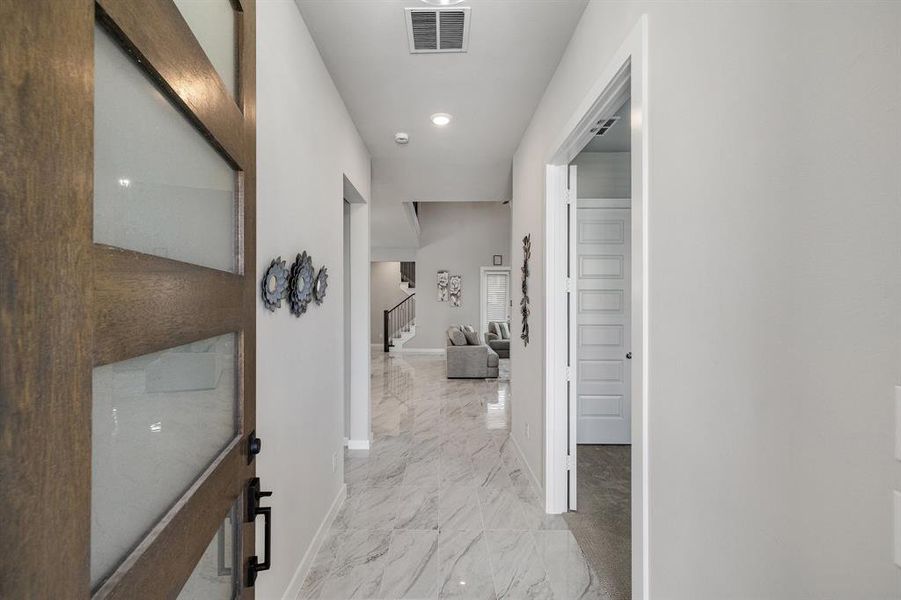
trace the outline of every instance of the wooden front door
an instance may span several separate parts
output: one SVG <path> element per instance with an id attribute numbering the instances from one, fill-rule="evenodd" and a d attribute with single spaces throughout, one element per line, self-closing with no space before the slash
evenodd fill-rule
<path id="1" fill-rule="evenodd" d="M 253 598 L 254 567 L 270 557 L 255 550 L 254 476 L 255 380 L 255 0 L 3 0 L 0 4 L 0 422 L 0 598 Z"/>

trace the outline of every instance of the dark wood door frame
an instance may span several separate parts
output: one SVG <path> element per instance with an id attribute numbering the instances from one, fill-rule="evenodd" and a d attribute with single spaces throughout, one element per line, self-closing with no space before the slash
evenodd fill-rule
<path id="1" fill-rule="evenodd" d="M 255 427 L 255 0 L 232 0 L 236 11 L 238 91 L 232 98 L 172 0 L 11 0 L 0 3 L 0 230 L 0 506 L 0 548 L 0 598 L 91 598 L 90 572 L 91 484 L 91 368 L 232 331 L 239 333 L 239 433 L 122 564 L 92 595 L 96 598 L 152 598 L 176 596 L 255 469 L 247 454 L 247 436 Z M 238 173 L 237 273 L 233 274 L 93 243 L 93 42 L 95 18 L 111 33 Z M 244 560 L 255 551 L 253 524 L 242 527 Z M 243 588 L 242 597 L 253 598 L 252 588 Z"/>

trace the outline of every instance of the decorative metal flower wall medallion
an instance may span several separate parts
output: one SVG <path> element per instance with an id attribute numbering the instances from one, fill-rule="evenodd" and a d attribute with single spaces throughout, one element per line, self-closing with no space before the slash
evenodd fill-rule
<path id="1" fill-rule="evenodd" d="M 311 257 L 305 252 L 297 255 L 295 262 L 292 266 L 288 282 L 288 302 L 291 313 L 298 317 L 305 313 L 308 305 L 312 298 L 312 293 L 314 281 L 314 272 Z"/>
<path id="2" fill-rule="evenodd" d="M 316 276 L 313 288 L 313 294 L 316 304 L 318 305 L 322 304 L 327 292 L 328 282 L 328 278 L 327 267 L 323 266 L 319 270 Z"/>
<path id="3" fill-rule="evenodd" d="M 286 296 L 288 285 L 288 272 L 286 268 L 286 262 L 279 257 L 272 261 L 262 280 L 261 285 L 262 298 L 265 308 L 273 312 L 281 306 L 281 300 Z"/>
<path id="4" fill-rule="evenodd" d="M 523 296 L 520 303 L 522 316 L 522 329 L 521 338 L 524 342 L 525 347 L 529 342 L 529 331 L 528 318 L 530 313 L 528 291 L 529 263 L 531 249 L 530 234 L 528 234 L 522 239 L 523 247 L 523 254 L 524 256 L 522 270 L 522 292 Z"/>

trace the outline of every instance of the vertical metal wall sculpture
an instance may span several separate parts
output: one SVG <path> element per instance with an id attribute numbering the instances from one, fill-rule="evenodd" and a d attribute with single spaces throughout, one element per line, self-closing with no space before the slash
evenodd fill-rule
<path id="1" fill-rule="evenodd" d="M 522 292 L 523 296 L 520 303 L 522 318 L 522 331 L 520 336 L 526 347 L 529 342 L 529 328 L 528 319 L 530 312 L 528 290 L 529 264 L 531 249 L 530 234 L 528 234 L 522 239 L 523 247 L 523 256 L 524 254 L 522 269 Z"/>

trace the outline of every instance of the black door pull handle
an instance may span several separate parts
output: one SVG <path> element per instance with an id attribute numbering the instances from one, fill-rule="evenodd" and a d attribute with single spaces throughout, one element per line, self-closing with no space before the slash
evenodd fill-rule
<path id="1" fill-rule="evenodd" d="M 246 583 L 247 587 L 254 587 L 258 572 L 271 569 L 271 507 L 260 507 L 259 502 L 261 498 L 272 496 L 272 491 L 261 491 L 260 486 L 260 479 L 255 477 L 248 483 L 246 503 L 247 507 L 247 522 L 254 522 L 259 514 L 264 516 L 264 552 L 265 560 L 260 561 L 258 556 L 254 555 L 248 558 Z"/>
<path id="2" fill-rule="evenodd" d="M 248 562 L 247 587 L 254 587 L 257 575 L 261 571 L 269 570 L 271 567 L 271 507 L 263 507 L 258 509 L 258 514 L 264 515 L 264 546 L 265 560 L 260 562 L 256 555 L 249 557 Z"/>

